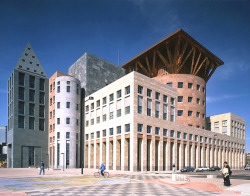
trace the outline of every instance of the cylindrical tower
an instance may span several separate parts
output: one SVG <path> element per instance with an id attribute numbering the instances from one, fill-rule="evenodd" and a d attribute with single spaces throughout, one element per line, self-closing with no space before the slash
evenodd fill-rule
<path id="1" fill-rule="evenodd" d="M 172 87 L 177 89 L 178 96 L 177 99 L 177 121 L 179 123 L 204 129 L 206 124 L 205 120 L 206 112 L 206 84 L 205 80 L 197 76 L 192 75 L 188 74 L 169 74 L 167 75 L 163 75 L 155 77 L 154 79 Z"/>
<path id="2" fill-rule="evenodd" d="M 70 76 L 60 76 L 55 79 L 56 90 L 55 97 L 55 142 L 55 164 L 57 168 L 62 168 L 64 165 L 64 168 L 74 168 L 79 167 L 79 163 L 78 156 L 79 155 L 80 127 L 80 81 L 77 79 Z"/>

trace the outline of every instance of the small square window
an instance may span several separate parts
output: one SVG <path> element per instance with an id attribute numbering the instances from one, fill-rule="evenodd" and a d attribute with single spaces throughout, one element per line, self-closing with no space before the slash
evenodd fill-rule
<path id="1" fill-rule="evenodd" d="M 178 116 L 183 116 L 183 110 L 178 110 L 177 114 L 178 112 Z"/>
<path id="2" fill-rule="evenodd" d="M 199 92 L 200 88 L 200 85 L 197 85 L 197 89 Z"/>
<path id="3" fill-rule="evenodd" d="M 191 89 L 192 89 L 193 85 L 192 83 L 188 83 L 188 88 Z"/>
<path id="4" fill-rule="evenodd" d="M 70 81 L 67 81 L 67 84 L 70 84 Z"/>
<path id="5" fill-rule="evenodd" d="M 192 111 L 188 111 L 188 116 L 192 117 L 190 116 L 192 116 Z"/>
<path id="6" fill-rule="evenodd" d="M 172 87 L 172 83 L 167 83 L 166 85 L 170 87 Z"/>
<path id="7" fill-rule="evenodd" d="M 183 88 L 183 82 L 178 82 L 178 88 Z"/>
<path id="8" fill-rule="evenodd" d="M 178 102 L 183 102 L 183 96 L 178 96 Z"/>

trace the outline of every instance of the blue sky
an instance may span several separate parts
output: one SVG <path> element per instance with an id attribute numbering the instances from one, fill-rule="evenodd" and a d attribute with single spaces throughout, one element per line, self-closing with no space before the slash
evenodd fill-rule
<path id="1" fill-rule="evenodd" d="M 1 0 L 0 6 L 0 125 L 7 125 L 7 81 L 27 42 L 29 41 L 49 77 L 56 71 L 61 71 L 67 73 L 67 69 L 86 51 L 118 65 L 118 50 L 120 54 L 120 65 L 126 62 L 152 45 L 176 30 L 181 28 L 226 63 L 218 68 L 207 84 L 207 116 L 229 112 L 236 114 L 246 119 L 246 151 L 250 153 L 250 133 L 249 129 L 250 119 L 250 53 L 250 0 L 237 0 L 233 1 L 225 0 L 197 0 L 193 1 L 181 0 L 170 1 L 166 0 L 93 0 L 89 1 L 63 0 Z"/>

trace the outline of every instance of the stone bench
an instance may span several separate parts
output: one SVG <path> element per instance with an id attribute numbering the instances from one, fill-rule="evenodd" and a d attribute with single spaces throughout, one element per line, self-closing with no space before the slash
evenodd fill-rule
<path id="1" fill-rule="evenodd" d="M 217 175 L 207 175 L 208 180 L 209 179 L 212 179 L 217 178 Z"/>

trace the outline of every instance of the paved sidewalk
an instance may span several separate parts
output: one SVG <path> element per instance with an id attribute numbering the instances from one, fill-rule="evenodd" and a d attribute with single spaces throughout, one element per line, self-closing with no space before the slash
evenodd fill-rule
<path id="1" fill-rule="evenodd" d="M 91 195 L 95 194 L 102 195 L 128 195 L 129 193 L 135 195 L 156 195 L 160 194 L 169 195 L 219 195 L 235 195 L 239 194 L 250 195 L 250 180 L 231 179 L 232 186 L 228 188 L 223 186 L 222 178 L 209 179 L 205 178 L 206 174 L 202 177 L 188 176 L 191 180 L 190 183 L 176 183 L 171 180 L 171 172 L 134 172 L 110 171 L 110 179 L 96 178 L 92 175 L 98 170 L 94 169 L 84 169 L 84 175 L 81 175 L 81 169 L 54 170 L 50 169 L 45 171 L 45 175 L 39 175 L 39 169 L 31 168 L 22 169 L 0 168 L 0 196 L 11 195 L 16 196 L 39 195 Z"/>

